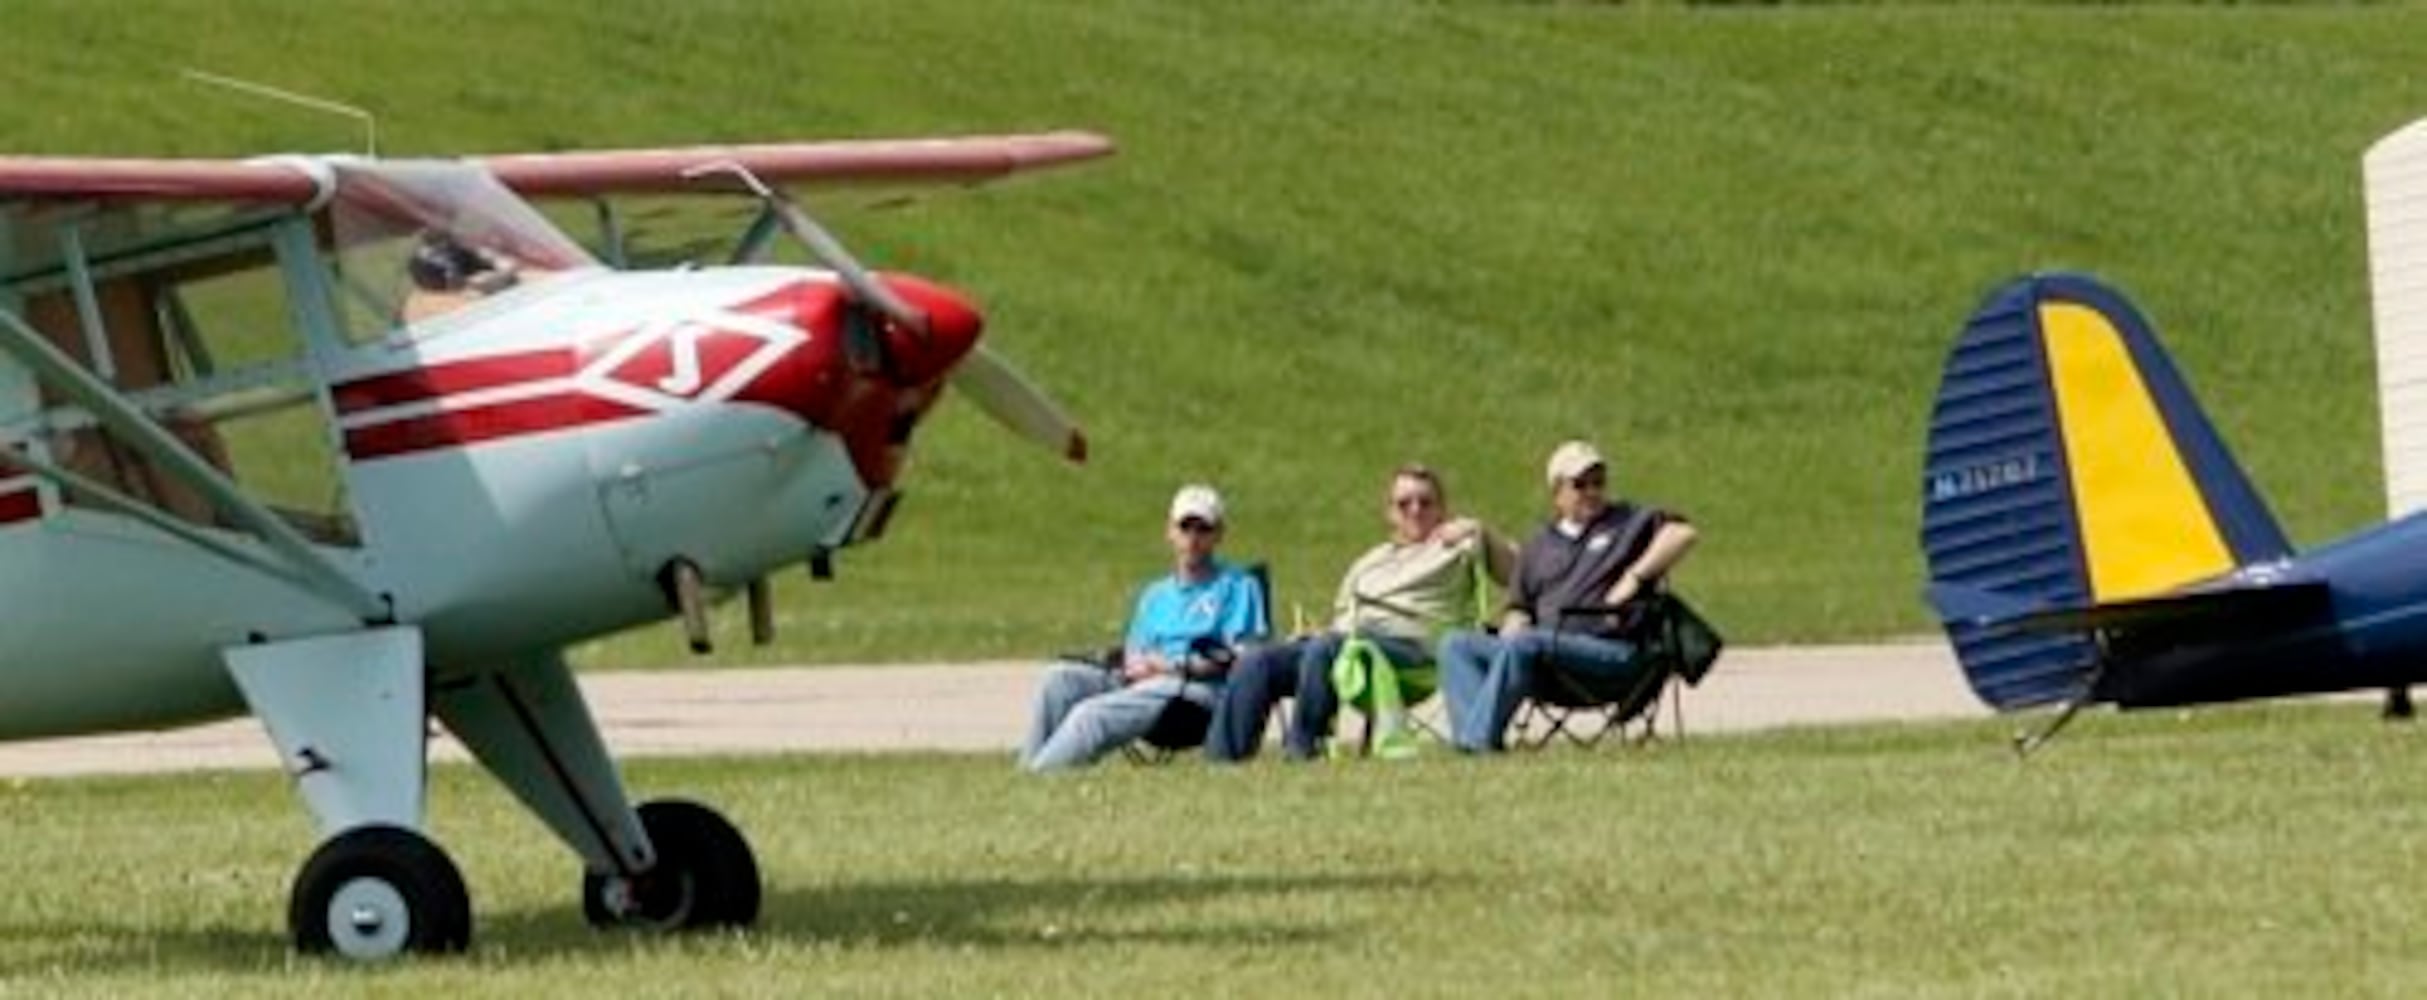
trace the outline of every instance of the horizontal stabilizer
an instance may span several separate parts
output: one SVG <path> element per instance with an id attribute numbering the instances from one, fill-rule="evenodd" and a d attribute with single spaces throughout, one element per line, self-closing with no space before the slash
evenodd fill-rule
<path id="1" fill-rule="evenodd" d="M 1943 623 L 1960 623 L 1974 627 L 1993 627 L 2000 623 L 2046 610 L 2048 605 L 1986 588 L 1964 584 L 1940 582 L 1926 587 L 1926 596 Z"/>
<path id="2" fill-rule="evenodd" d="M 2329 586 L 2322 581 L 2304 580 L 2157 596 L 2102 604 L 2045 609 L 1984 622 L 1986 630 L 2047 634 L 2087 631 L 2212 624 L 2222 629 L 2259 621 L 2270 621 L 2322 608 L 2329 599 Z"/>

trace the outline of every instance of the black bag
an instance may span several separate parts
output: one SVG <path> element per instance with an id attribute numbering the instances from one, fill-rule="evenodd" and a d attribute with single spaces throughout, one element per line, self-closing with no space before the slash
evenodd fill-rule
<path id="1" fill-rule="evenodd" d="M 1672 592 L 1661 592 L 1648 599 L 1644 640 L 1652 657 L 1667 662 L 1690 685 L 1697 685 L 1709 671 L 1724 648 L 1724 640 L 1714 627 L 1679 596 Z"/>

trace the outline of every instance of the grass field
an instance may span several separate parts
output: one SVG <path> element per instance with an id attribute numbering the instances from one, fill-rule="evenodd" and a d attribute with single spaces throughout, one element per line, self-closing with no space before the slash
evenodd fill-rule
<path id="1" fill-rule="evenodd" d="M 281 780 L 263 773 L 0 784 L 0 828 L 9 831 L 11 899 L 0 911 L 0 993 L 320 995 L 337 988 L 395 995 L 797 994 L 938 996 L 1377 995 L 1765 996 L 2402 995 L 2427 974 L 2417 880 L 2421 730 L 2379 724 L 2358 704 L 2088 718 L 2045 754 L 2018 765 L 1991 722 L 1704 737 L 1651 750 L 1295 768 L 1109 767 L 1064 780 L 1021 779 L 998 757 L 908 755 L 635 763 L 636 787 L 709 800 L 728 810 L 755 840 L 770 891 L 762 927 L 739 936 L 667 940 L 594 935 L 580 925 L 570 858 L 486 781 L 457 766 L 435 780 L 434 831 L 467 872 L 479 927 L 471 956 L 367 971 L 291 958 L 283 945 L 283 894 L 312 838 Z"/>
<path id="2" fill-rule="evenodd" d="M 1031 655 L 1109 636 L 1130 588 L 1162 561 L 1154 524 L 1174 484 L 1211 478 L 1232 497 L 1235 550 L 1274 561 L 1284 604 L 1315 601 L 1377 529 L 1378 476 L 1407 457 L 1444 468 L 1463 506 L 1511 528 L 1538 514 L 1540 457 L 1559 437 L 1591 435 L 1615 452 L 1620 490 L 1691 512 L 1707 537 L 1683 584 L 1738 642 L 1865 637 L 1924 629 L 1914 540 L 1921 430 L 1940 353 L 1979 294 L 2028 268 L 2093 269 L 2136 293 L 2297 541 L 2316 542 L 2374 518 L 2378 493 L 2356 157 L 2377 136 L 2427 111 L 2421 6 L 1645 9 L 1584 4 L 941 0 L 376 2 L 11 0 L 0 16 L 0 151 L 213 157 L 355 147 L 353 129 L 180 83 L 183 66 L 262 80 L 376 108 L 384 151 L 396 155 L 1086 126 L 1118 138 L 1120 158 L 1070 175 L 891 210 L 820 203 L 867 258 L 969 287 L 990 307 L 995 342 L 1087 419 L 1099 461 L 1060 469 L 954 406 L 927 431 L 892 539 L 844 558 L 840 585 L 782 582 L 782 644 L 754 653 L 728 634 L 723 660 L 856 661 Z M 285 947 L 284 894 L 314 835 L 284 780 L 263 773 L 0 783 L 10 894 L 0 906 L 0 995 L 640 994 L 1033 995 L 2408 995 L 2427 974 L 2417 886 L 2420 735 L 2341 703 L 2086 719 L 2041 757 L 2016 765 L 1995 722 L 1710 737 L 1649 752 L 1232 771 L 1111 767 L 1066 780 L 1023 780 L 992 755 L 634 761 L 634 787 L 717 803 L 754 836 L 771 893 L 762 927 L 745 935 L 657 941 L 582 929 L 570 858 L 477 771 L 438 769 L 431 827 L 470 877 L 480 924 L 472 956 L 369 970 L 298 960 Z M 582 651 L 597 665 L 661 665 L 679 642 L 651 631 Z M 639 215 L 660 244 L 685 244 L 723 219 L 691 206 Z"/>
<path id="3" fill-rule="evenodd" d="M 1661 9 L 1483 3 L 1000 4 L 977 0 L 643 3 L 134 2 L 101 17 L 64 0 L 20 0 L 0 33 L 0 147 L 16 152 L 223 155 L 359 146 L 353 125 L 224 96 L 177 78 L 186 65 L 265 80 L 376 108 L 389 154 L 1060 127 L 1097 128 L 1122 142 L 1117 160 L 1058 178 L 881 212 L 833 204 L 833 221 L 871 259 L 966 285 L 990 306 L 998 343 L 1088 421 L 1100 459 L 1081 471 L 1058 467 L 953 406 L 928 430 L 893 538 L 843 559 L 840 587 L 783 581 L 780 646 L 727 657 L 807 661 L 1028 655 L 1109 634 L 1132 587 L 1161 561 L 1155 521 L 1175 483 L 1211 478 L 1232 495 L 1235 550 L 1274 562 L 1284 603 L 1321 601 L 1348 557 L 1378 534 L 1378 476 L 1407 457 L 1441 466 L 1467 508 L 1513 528 L 1538 515 L 1540 457 L 1562 436 L 1595 436 L 1616 454 L 1620 490 L 1689 511 L 1706 530 L 1685 584 L 1743 641 L 1863 637 L 1925 628 L 1914 542 L 1920 437 L 1939 355 L 1977 295 L 2023 269 L 2089 268 L 2140 297 L 2297 540 L 2315 542 L 2368 522 L 2379 509 L 2356 157 L 2375 136 L 2427 111 L 2426 10 L 2401 5 L 2211 10 L 2170 7 Z M 592 663 L 660 664 L 679 646 L 654 633 L 588 652 Z M 687 239 L 705 216 L 649 216 L 661 240 Z"/>

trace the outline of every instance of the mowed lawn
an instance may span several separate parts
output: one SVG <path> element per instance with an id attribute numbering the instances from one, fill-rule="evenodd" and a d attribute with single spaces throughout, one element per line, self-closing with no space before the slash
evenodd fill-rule
<path id="1" fill-rule="evenodd" d="M 999 757 L 906 755 L 635 762 L 636 787 L 718 803 L 755 839 L 770 892 L 762 925 L 752 933 L 676 939 L 597 935 L 580 926 L 571 860 L 475 771 L 445 767 L 435 781 L 434 831 L 464 867 L 476 900 L 476 947 L 469 956 L 366 970 L 291 957 L 284 944 L 283 894 L 312 838 L 282 780 L 262 773 L 0 784 L 10 892 L 0 911 L 0 993 L 307 995 L 354 989 L 401 995 L 1289 995 L 1854 996 L 2405 995 L 2427 980 L 2418 787 L 2427 731 L 2378 723 L 2364 705 L 2346 703 L 2086 718 L 2046 753 L 2018 764 L 1997 722 L 1707 736 L 1651 749 L 1307 767 L 1113 766 L 1060 780 L 1018 776 Z"/>
<path id="2" fill-rule="evenodd" d="M 1515 531 L 1542 514 L 1541 458 L 1564 436 L 1598 438 L 1616 457 L 1618 490 L 1690 512 L 1708 539 L 1680 580 L 1742 641 L 1862 638 L 1927 629 L 1915 539 L 1923 430 L 1941 356 L 1969 309 L 1998 281 L 2037 268 L 2089 269 L 2120 283 L 2142 303 L 2296 540 L 2310 544 L 2363 525 L 2381 513 L 2357 158 L 2376 137 L 2427 112 L 2419 52 L 2427 11 L 2409 4 L 2202 10 L 2176 6 L 1870 6 L 1721 9 L 1506 3 L 871 0 L 756 2 L 127 0 L 103 14 L 71 0 L 17 0 L 0 12 L 0 148 L 13 153 L 215 156 L 361 148 L 355 122 L 227 95 L 180 78 L 184 66 L 275 83 L 377 111 L 383 152 L 404 155 L 1081 127 L 1111 134 L 1120 156 L 1064 175 L 880 211 L 841 197 L 810 199 L 867 259 L 967 287 L 989 311 L 992 343 L 1055 391 L 1091 430 L 1095 461 L 1070 470 L 949 402 L 923 432 L 890 538 L 840 557 L 838 586 L 779 579 L 779 644 L 756 651 L 729 635 L 722 661 L 851 662 L 1026 656 L 1103 641 L 1138 581 L 1161 563 L 1160 506 L 1182 480 L 1211 479 L 1230 493 L 1235 552 L 1272 562 L 1283 605 L 1323 603 L 1348 559 L 1379 536 L 1382 476 L 1408 458 L 1436 464 L 1464 508 Z M 643 243 L 715 260 L 741 213 L 635 204 Z M 681 656 L 679 640 L 660 631 L 582 651 L 582 662 L 656 667 Z"/>

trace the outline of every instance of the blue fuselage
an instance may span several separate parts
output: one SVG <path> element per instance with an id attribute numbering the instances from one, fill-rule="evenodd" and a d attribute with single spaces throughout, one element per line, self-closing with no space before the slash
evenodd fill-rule
<path id="1" fill-rule="evenodd" d="M 2098 697 L 2132 708 L 2338 691 L 2427 682 L 2427 514 L 2416 514 L 2366 530 L 2299 555 L 2276 572 L 2283 579 L 2325 583 L 2324 600 L 2289 603 L 2279 611 L 2228 622 L 2209 621 L 2141 629 L 2110 637 L 2109 664 L 2097 684 Z"/>

